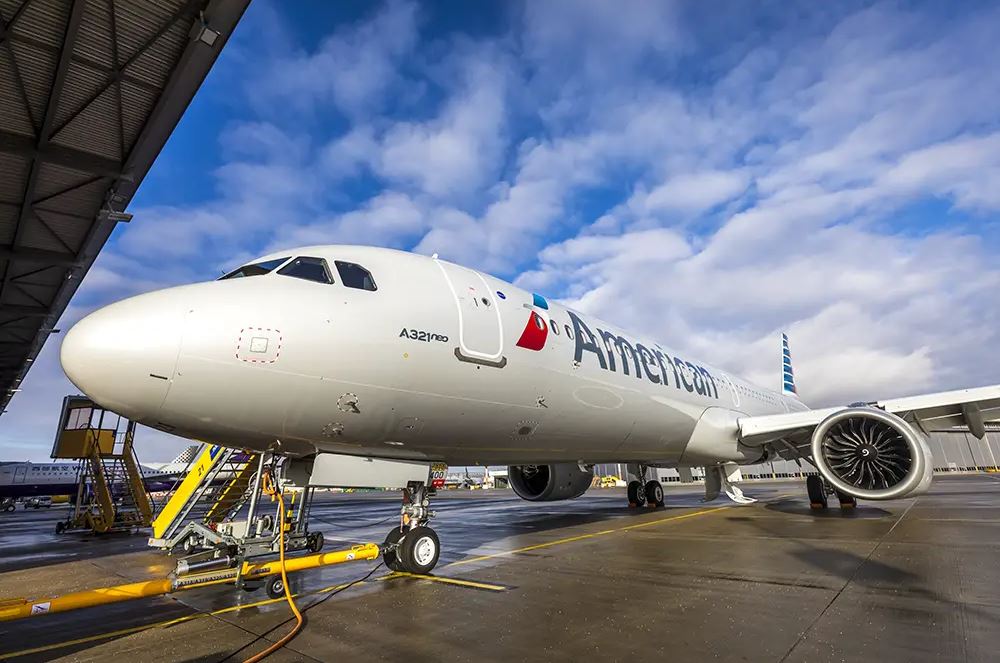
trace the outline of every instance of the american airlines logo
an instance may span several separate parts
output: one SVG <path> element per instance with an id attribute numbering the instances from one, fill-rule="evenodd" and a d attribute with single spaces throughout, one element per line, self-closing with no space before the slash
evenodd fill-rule
<path id="1" fill-rule="evenodd" d="M 575 344 L 574 360 L 582 365 L 584 353 L 594 354 L 602 369 L 634 376 L 638 379 L 646 379 L 655 384 L 672 385 L 676 388 L 718 399 L 719 395 L 715 379 L 708 370 L 676 356 L 671 357 L 656 347 L 650 349 L 640 343 L 634 343 L 622 335 L 596 328 L 596 335 L 582 319 L 571 311 L 567 311 L 573 325 Z"/>

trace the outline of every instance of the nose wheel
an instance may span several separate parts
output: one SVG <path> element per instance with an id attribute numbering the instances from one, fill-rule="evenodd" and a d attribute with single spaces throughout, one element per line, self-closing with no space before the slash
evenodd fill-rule
<path id="1" fill-rule="evenodd" d="M 407 572 L 422 575 L 429 573 L 437 564 L 440 554 L 440 542 L 437 533 L 428 526 L 419 526 L 403 533 L 396 527 L 387 534 L 383 548 L 383 561 L 389 569 L 399 572 Z"/>
<path id="2" fill-rule="evenodd" d="M 425 524 L 433 514 L 429 509 L 429 493 L 424 484 L 411 484 L 403 492 L 403 504 L 401 508 L 401 524 L 388 532 L 383 545 L 383 561 L 390 570 L 406 572 L 423 575 L 429 573 L 437 564 L 440 554 L 440 541 L 435 531 Z"/>
<path id="3" fill-rule="evenodd" d="M 383 560 L 387 568 L 393 571 L 403 571 L 405 570 L 397 554 L 399 544 L 405 533 L 398 527 L 394 527 L 386 536 L 383 546 Z"/>

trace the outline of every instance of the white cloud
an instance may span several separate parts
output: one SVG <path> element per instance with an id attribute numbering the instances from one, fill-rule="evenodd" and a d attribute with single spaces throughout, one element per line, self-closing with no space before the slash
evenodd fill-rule
<path id="1" fill-rule="evenodd" d="M 388 179 L 414 182 L 427 194 L 441 198 L 456 197 L 467 199 L 489 179 L 495 178 L 503 146 L 501 141 L 505 115 L 505 76 L 496 62 L 477 62 L 469 63 L 465 86 L 449 100 L 440 117 L 428 123 L 398 123 L 389 130 L 384 137 L 378 171 Z"/>
<path id="2" fill-rule="evenodd" d="M 583 236 L 548 247 L 541 255 L 542 269 L 525 277 L 526 283 L 559 283 L 576 306 L 763 383 L 773 385 L 779 374 L 778 333 L 784 329 L 791 335 L 802 396 L 816 405 L 911 393 L 927 388 L 967 386 L 995 381 L 997 359 L 989 349 L 1000 344 L 1000 312 L 982 307 L 1000 284 L 1000 273 L 989 253 L 972 238 L 943 233 L 920 238 L 883 235 L 857 224 L 787 234 L 784 245 L 743 247 L 712 237 L 701 250 L 684 243 L 678 235 L 666 230 L 629 233 L 615 237 Z"/>
<path id="3" fill-rule="evenodd" d="M 927 193 L 952 196 L 959 207 L 970 208 L 1000 209 L 1000 131 L 984 136 L 963 136 L 953 140 L 940 143 L 908 153 L 895 165 L 883 172 L 877 183 L 888 190 L 906 193 Z"/>
<path id="4" fill-rule="evenodd" d="M 624 6 L 599 0 L 559 0 L 544 2 L 527 2 L 524 6 L 523 40 L 525 57 L 540 70 L 540 77 L 547 85 L 556 82 L 573 86 L 573 82 L 565 83 L 567 78 L 581 77 L 594 83 L 622 82 L 623 76 L 631 79 L 643 60 L 656 60 L 683 50 L 691 44 L 679 18 L 677 3 L 654 1 L 631 2 Z"/>
<path id="5" fill-rule="evenodd" d="M 343 27 L 325 39 L 314 53 L 298 52 L 264 63 L 267 69 L 263 80 L 254 78 L 248 95 L 266 115 L 279 114 L 291 110 L 310 113 L 318 112 L 331 105 L 352 118 L 360 118 L 372 111 L 382 109 L 400 78 L 399 68 L 417 43 L 417 9 L 414 3 L 393 1 L 387 3 L 371 17 L 357 24 Z"/>
<path id="6" fill-rule="evenodd" d="M 506 118 L 507 65 L 499 56 L 486 49 L 484 53 L 471 56 L 456 55 L 456 62 L 451 64 L 449 94 L 434 117 L 419 121 L 397 121 L 380 130 L 366 124 L 354 128 L 330 142 L 323 150 L 321 161 L 325 174 L 335 177 L 352 177 L 367 169 L 391 185 L 405 187 L 439 200 L 469 202 L 476 199 L 484 185 L 495 180 L 504 154 L 504 133 Z"/>
<path id="7" fill-rule="evenodd" d="M 164 285 L 206 278 L 270 247 L 327 242 L 371 243 L 437 254 L 556 296 L 765 384 L 775 383 L 778 330 L 790 331 L 801 393 L 816 405 L 997 381 L 1000 269 L 995 265 L 1000 207 L 1000 76 L 996 76 L 998 9 L 986 5 L 956 11 L 931 4 L 870 3 L 863 8 L 802 3 L 792 10 L 735 4 L 726 12 L 694 3 L 637 2 L 624 5 L 588 1 L 524 3 L 491 30 L 464 35 L 460 27 L 440 30 L 433 7 L 392 1 L 334 29 L 315 46 L 302 49 L 274 6 L 262 5 L 243 38 L 239 31 L 220 59 L 230 85 L 240 80 L 220 142 L 221 165 L 211 173 L 184 173 L 211 183 L 196 200 L 138 208 L 86 279 L 80 294 L 87 306 Z M 59 367 L 50 361 L 28 379 L 51 385 Z"/>
<path id="8" fill-rule="evenodd" d="M 742 193 L 748 185 L 748 173 L 737 171 L 707 171 L 680 175 L 672 178 L 643 195 L 634 196 L 632 204 L 640 208 L 645 214 L 675 211 L 690 214 L 704 211 L 728 201 Z"/>
<path id="9" fill-rule="evenodd" d="M 358 209 L 309 224 L 300 225 L 276 236 L 270 250 L 295 246 L 321 244 L 367 244 L 389 246 L 401 246 L 406 240 L 418 237 L 426 230 L 428 223 L 427 212 L 411 198 L 399 192 L 387 191 L 366 202 Z"/>

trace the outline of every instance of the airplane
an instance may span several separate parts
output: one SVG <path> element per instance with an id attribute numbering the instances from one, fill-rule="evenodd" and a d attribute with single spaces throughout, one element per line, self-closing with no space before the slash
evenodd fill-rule
<path id="1" fill-rule="evenodd" d="M 171 461 L 166 463 L 158 462 L 146 462 L 143 466 L 158 472 L 163 472 L 178 475 L 187 471 L 190 465 L 196 458 L 198 453 L 201 449 L 201 444 L 196 444 L 187 447 Z"/>
<path id="2" fill-rule="evenodd" d="M 627 463 L 633 471 L 626 493 L 631 505 L 664 506 L 663 487 L 646 473 L 651 467 L 705 467 L 706 500 L 724 493 L 737 502 L 752 501 L 738 488 L 739 466 L 778 458 L 806 460 L 819 471 L 805 485 L 812 505 L 822 509 L 833 494 L 847 507 L 860 499 L 892 499 L 925 493 L 932 480 L 932 457 L 926 439 L 929 432 L 963 425 L 982 438 L 986 421 L 1000 417 L 1000 385 L 810 410 L 797 396 L 787 337 L 782 338 L 780 391 L 761 387 L 671 348 L 481 272 L 437 258 L 376 247 L 334 245 L 293 248 L 264 255 L 215 280 L 154 291 L 108 305 L 82 318 L 64 337 L 60 361 L 69 379 L 95 402 L 135 421 L 192 439 L 313 461 L 313 469 L 358 458 L 460 465 L 508 465 L 509 482 L 516 495 L 531 502 L 579 498 L 591 485 L 595 463 Z M 388 567 L 426 574 L 437 563 L 441 543 L 429 523 L 429 492 L 425 482 L 414 481 L 404 489 L 400 524 L 385 537 L 384 559 Z"/>
<path id="3" fill-rule="evenodd" d="M 75 495 L 78 489 L 79 463 L 52 463 L 12 462 L 0 462 L 0 510 L 13 510 L 14 500 L 19 498 L 41 496 Z M 146 487 L 153 492 L 169 490 L 178 477 L 178 471 L 163 471 L 141 466 Z"/>

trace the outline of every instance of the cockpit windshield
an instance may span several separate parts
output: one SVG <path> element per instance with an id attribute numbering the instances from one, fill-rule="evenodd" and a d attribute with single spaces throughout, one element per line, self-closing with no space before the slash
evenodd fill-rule
<path id="1" fill-rule="evenodd" d="M 261 275 L 269 273 L 287 261 L 289 257 L 284 257 L 251 264 L 243 266 L 217 279 L 222 280 Z"/>
<path id="2" fill-rule="evenodd" d="M 330 276 L 326 261 L 322 258 L 308 257 L 298 257 L 292 261 L 278 271 L 278 274 L 284 275 L 325 284 L 332 284 L 333 280 Z"/>

